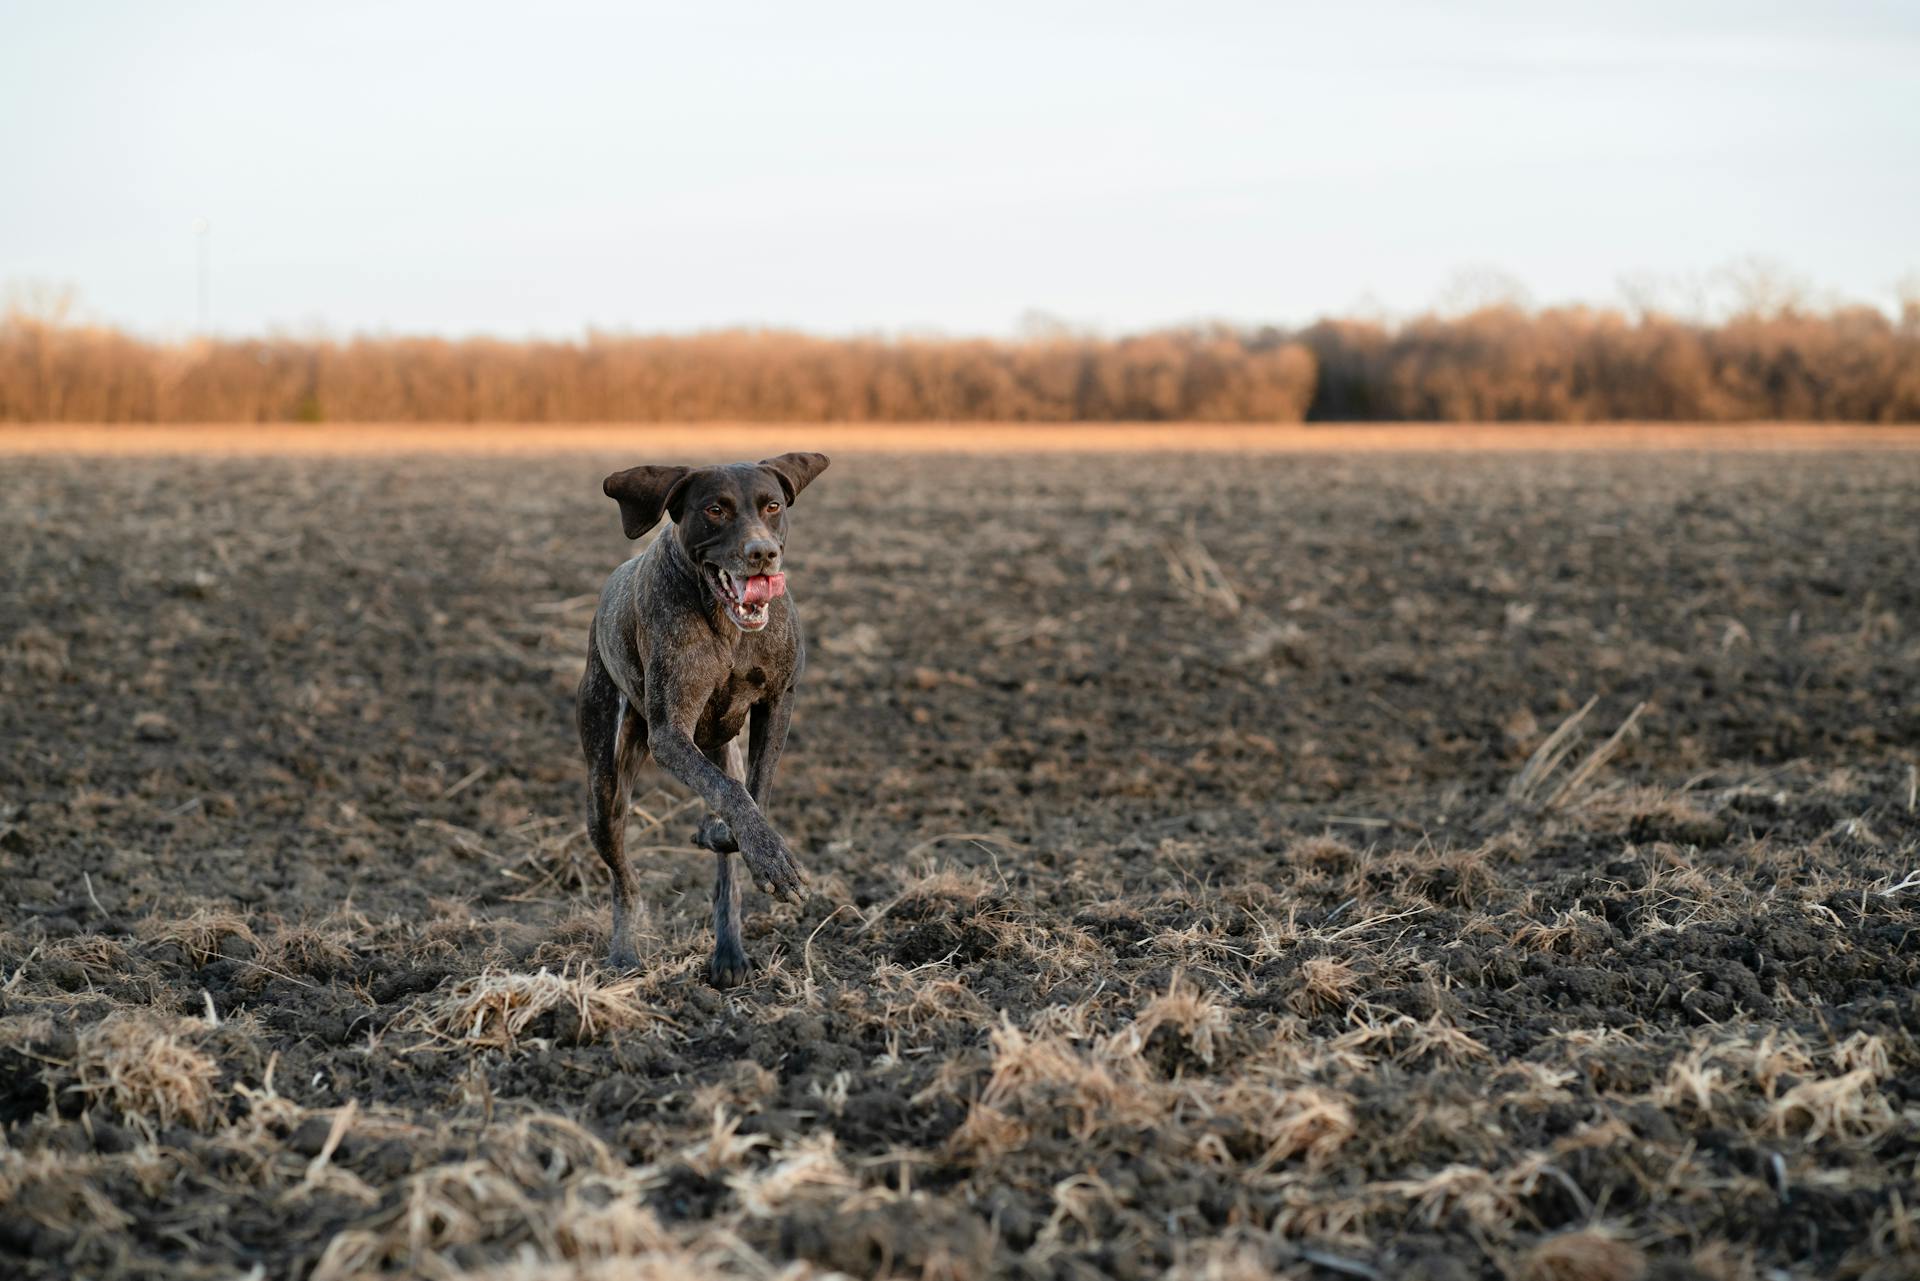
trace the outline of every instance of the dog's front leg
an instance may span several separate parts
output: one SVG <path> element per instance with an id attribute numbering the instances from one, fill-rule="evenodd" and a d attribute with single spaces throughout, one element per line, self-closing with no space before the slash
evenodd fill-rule
<path id="1" fill-rule="evenodd" d="M 726 989 L 745 981 L 752 969 L 742 941 L 739 890 L 732 860 L 738 846 L 724 819 L 710 812 L 696 833 L 695 843 L 715 853 L 716 873 L 713 894 L 714 950 L 709 965 L 710 982 L 717 988 Z M 743 759 L 742 738 L 736 738 L 722 748 L 704 753 L 708 760 L 734 780 L 745 781 L 750 795 L 764 818 L 767 814 L 772 781 L 790 721 L 790 699 L 786 694 L 753 708 L 750 721 L 751 765 Z"/>
<path id="2" fill-rule="evenodd" d="M 708 814 L 696 836 L 696 842 L 715 854 L 715 879 L 713 891 L 714 949 L 709 962 L 709 980 L 716 988 L 727 989 L 745 982 L 751 971 L 741 935 L 741 911 L 739 887 L 733 863 L 737 845 L 725 823 L 718 815 Z M 739 737 L 717 750 L 706 753 L 707 759 L 736 781 L 744 781 L 747 773 Z"/>
<path id="3" fill-rule="evenodd" d="M 694 843 L 717 854 L 737 853 L 738 847 L 725 821 L 717 814 L 709 811 L 704 816 L 694 835 Z M 705 752 L 706 758 L 731 778 L 744 783 L 748 776 L 745 761 L 744 736 L 737 736 L 723 747 Z M 766 810 L 755 793 L 756 804 L 761 804 L 763 816 Z"/>
<path id="4" fill-rule="evenodd" d="M 764 818 L 769 812 L 773 777 L 782 752 L 791 717 L 791 690 L 751 708 L 749 727 L 751 742 L 748 765 L 743 766 L 740 757 L 742 739 L 736 738 L 724 748 L 707 754 L 709 760 L 733 777 L 746 782 L 750 795 Z M 736 851 L 738 847 L 725 822 L 716 814 L 709 813 L 696 831 L 694 843 L 717 853 Z"/>
<path id="5" fill-rule="evenodd" d="M 683 719 L 670 722 L 651 744 L 654 759 L 660 766 L 695 791 L 726 823 L 757 886 L 779 899 L 799 903 L 806 880 L 783 840 L 762 815 L 746 785 L 723 772 L 698 749 L 691 738 L 690 727 Z"/>

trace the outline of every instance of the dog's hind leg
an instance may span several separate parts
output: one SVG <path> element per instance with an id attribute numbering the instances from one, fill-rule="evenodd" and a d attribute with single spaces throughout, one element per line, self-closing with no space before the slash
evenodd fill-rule
<path id="1" fill-rule="evenodd" d="M 588 832 L 593 847 L 611 871 L 614 895 L 609 962 L 616 969 L 636 968 L 639 960 L 631 938 L 639 890 L 623 845 L 634 778 L 646 756 L 646 728 L 643 720 L 614 683 L 596 653 L 590 651 L 587 670 L 580 687 L 577 703 L 580 734 L 588 768 Z"/>
<path id="2" fill-rule="evenodd" d="M 716 875 L 713 896 L 715 946 L 709 965 L 709 978 L 713 986 L 724 989 L 739 985 L 749 976 L 751 965 L 745 953 L 741 935 L 740 892 L 734 865 L 735 843 L 723 820 L 710 814 L 701 826 L 697 841 L 715 853 Z M 744 782 L 747 773 L 741 739 L 737 737 L 723 748 L 708 754 L 709 759 L 733 779 Z"/>

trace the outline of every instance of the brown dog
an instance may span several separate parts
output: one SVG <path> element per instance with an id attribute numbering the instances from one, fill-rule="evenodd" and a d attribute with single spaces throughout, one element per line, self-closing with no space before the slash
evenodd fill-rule
<path id="1" fill-rule="evenodd" d="M 739 895 L 731 859 L 737 849 L 758 886 L 784 900 L 799 902 L 806 877 L 764 815 L 789 723 L 793 690 L 805 662 L 801 627 L 780 567 L 787 535 L 787 508 L 830 461 L 819 453 L 790 453 L 759 463 L 704 467 L 640 466 L 607 477 L 603 490 L 619 502 L 626 537 L 638 539 L 667 515 L 675 526 L 607 579 L 592 626 L 587 667 L 577 695 L 578 722 L 589 773 L 589 835 L 615 881 L 610 962 L 621 969 L 638 964 L 630 933 L 636 888 L 623 843 L 634 775 L 649 756 L 696 792 L 710 808 L 694 839 L 717 856 L 710 980 L 722 989 L 742 982 L 750 968 L 740 937 Z M 752 739 L 743 769 L 737 738 L 748 725 Z"/>

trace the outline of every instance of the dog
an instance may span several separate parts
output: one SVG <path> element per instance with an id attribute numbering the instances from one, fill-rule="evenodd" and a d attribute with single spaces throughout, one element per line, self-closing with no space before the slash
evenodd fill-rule
<path id="1" fill-rule="evenodd" d="M 624 970 L 638 965 L 632 934 L 637 886 L 623 844 L 633 781 L 648 757 L 693 790 L 709 807 L 693 842 L 715 853 L 714 948 L 707 971 L 712 985 L 723 989 L 741 984 L 752 970 L 741 940 L 740 899 L 732 859 L 738 851 L 757 887 L 784 901 L 800 902 L 808 878 L 765 815 L 806 655 L 801 627 L 782 569 L 790 506 L 830 462 L 822 453 L 789 453 L 760 462 L 701 467 L 639 466 L 606 477 L 603 491 L 618 502 L 624 534 L 637 540 L 667 516 L 673 527 L 607 578 L 592 625 L 586 670 L 576 695 L 578 728 L 588 768 L 588 835 L 614 880 L 610 964 Z M 744 763 L 739 741 L 743 726 L 751 732 Z"/>

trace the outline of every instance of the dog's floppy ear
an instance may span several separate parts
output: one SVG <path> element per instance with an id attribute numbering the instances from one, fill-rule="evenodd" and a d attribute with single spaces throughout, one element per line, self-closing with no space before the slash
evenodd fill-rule
<path id="1" fill-rule="evenodd" d="M 689 467 L 644 465 L 612 474 L 603 483 L 603 491 L 619 503 L 624 533 L 630 540 L 641 537 L 658 523 L 664 510 L 677 521 L 686 482 L 693 473 Z"/>
<path id="2" fill-rule="evenodd" d="M 786 501 L 790 504 L 807 485 L 828 467 L 830 460 L 826 455 L 818 453 L 792 452 L 761 461 L 760 466 L 772 472 L 779 480 L 785 492 Z"/>

